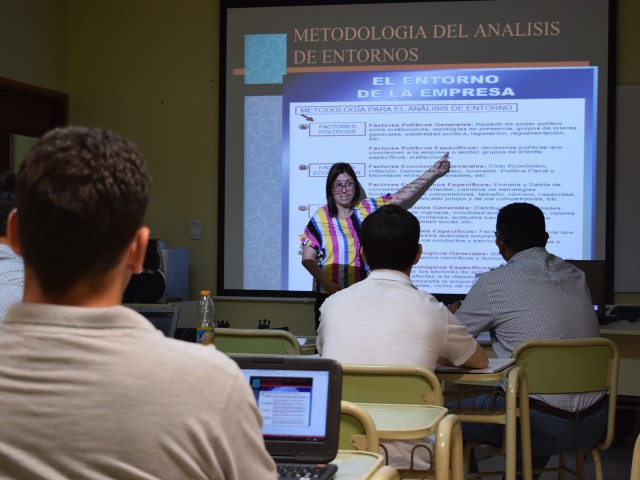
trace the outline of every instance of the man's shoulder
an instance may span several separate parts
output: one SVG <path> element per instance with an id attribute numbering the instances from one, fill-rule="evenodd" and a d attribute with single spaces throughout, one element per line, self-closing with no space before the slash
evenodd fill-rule
<path id="1" fill-rule="evenodd" d="M 391 304 L 398 304 L 406 307 L 424 305 L 435 306 L 439 303 L 430 293 L 418 289 L 411 281 L 407 275 L 399 271 L 381 269 L 372 271 L 367 278 L 332 295 L 324 303 L 333 306 L 348 303 L 353 306 L 364 306 L 369 307 L 383 301 L 387 306 Z"/>
<path id="2" fill-rule="evenodd" d="M 9 245 L 0 244 L 0 268 L 4 269 L 8 268 L 14 270 L 12 269 L 19 268 L 21 272 L 23 269 L 23 263 L 22 258 L 15 253 Z"/>
<path id="3" fill-rule="evenodd" d="M 509 261 L 480 274 L 477 278 L 485 281 L 490 280 L 499 280 L 508 277 L 517 277 L 533 270 L 543 271 L 551 265 L 555 268 L 560 264 L 565 263 L 558 257 L 548 252 L 543 248 L 536 247 L 519 252 L 512 257 Z"/>
<path id="4" fill-rule="evenodd" d="M 408 288 L 412 290 L 418 291 L 407 275 L 400 271 L 384 269 L 377 269 L 369 272 L 368 276 L 364 279 L 330 296 L 326 301 L 333 299 L 336 301 L 351 297 L 370 296 L 377 296 L 393 287 L 400 288 Z"/>
<path id="5" fill-rule="evenodd" d="M 223 382 L 229 382 L 231 377 L 239 375 L 239 368 L 233 360 L 213 346 L 207 346 L 182 340 L 166 337 L 138 313 L 124 306 L 120 306 L 104 311 L 103 324 L 115 329 L 120 335 L 100 335 L 100 339 L 114 356 L 126 351 L 126 357 L 140 360 L 131 364 L 131 369 L 139 369 L 138 373 L 143 375 L 164 372 L 168 381 L 180 383 L 184 376 L 184 382 L 190 383 L 219 378 Z M 85 321 L 84 326 L 90 334 L 92 327 L 88 328 Z M 88 318 L 95 323 L 96 317 L 92 316 Z"/>
<path id="6" fill-rule="evenodd" d="M 365 279 L 336 292 L 328 297 L 323 303 L 320 309 L 323 320 L 334 318 L 338 321 L 342 318 L 345 307 L 351 311 L 360 311 L 360 309 L 371 305 L 377 299 L 381 297 L 382 293 L 379 289 L 373 287 L 370 278 Z"/>
<path id="7" fill-rule="evenodd" d="M 175 393 L 172 397 L 184 395 L 185 391 L 198 392 L 198 399 L 191 399 L 189 403 L 198 405 L 216 398 L 225 398 L 233 402 L 246 397 L 248 393 L 242 373 L 235 361 L 212 346 L 205 346 L 180 340 L 161 337 L 147 353 L 140 353 L 140 345 L 136 346 L 139 355 L 146 357 L 136 368 L 136 376 L 146 376 L 157 377 L 155 385 L 148 388 L 164 395 L 168 387 Z"/>
<path id="8" fill-rule="evenodd" d="M 583 272 L 572 264 L 563 260 L 562 258 L 540 247 L 536 247 L 519 253 L 508 262 L 496 270 L 492 271 L 496 278 L 500 276 L 527 276 L 531 275 L 538 276 L 548 276 L 550 273 L 556 280 L 565 281 L 575 281 L 583 276 Z"/>
<path id="9" fill-rule="evenodd" d="M 170 357 L 175 361 L 183 364 L 186 366 L 191 365 L 199 369 L 204 369 L 215 368 L 217 372 L 236 375 L 239 369 L 235 361 L 225 354 L 216 349 L 215 346 L 206 346 L 199 344 L 171 338 L 161 337 L 157 339 L 158 345 L 166 357 Z"/>

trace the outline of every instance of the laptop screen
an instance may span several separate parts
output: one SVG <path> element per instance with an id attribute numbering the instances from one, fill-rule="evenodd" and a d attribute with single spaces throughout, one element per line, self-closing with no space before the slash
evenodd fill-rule
<path id="1" fill-rule="evenodd" d="M 329 376 L 329 371 L 299 370 L 292 371 L 277 369 L 270 370 L 252 369 L 244 369 L 243 372 L 253 391 L 263 419 L 263 433 L 265 438 L 287 441 L 307 440 L 316 442 L 325 440 Z"/>
<path id="2" fill-rule="evenodd" d="M 263 419 L 263 435 L 267 449 L 276 460 L 327 463 L 333 460 L 337 452 L 339 428 L 341 389 L 341 369 L 338 363 L 332 360 L 300 356 L 287 356 L 283 357 L 269 356 L 257 357 L 235 355 L 231 356 L 239 365 L 254 395 Z"/>

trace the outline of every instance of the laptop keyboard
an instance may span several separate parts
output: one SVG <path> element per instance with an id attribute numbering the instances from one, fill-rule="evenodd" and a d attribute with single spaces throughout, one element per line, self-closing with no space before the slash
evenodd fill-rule
<path id="1" fill-rule="evenodd" d="M 277 463 L 277 469 L 280 480 L 328 480 L 332 478 L 337 470 L 336 465 L 326 464 L 285 464 Z"/>

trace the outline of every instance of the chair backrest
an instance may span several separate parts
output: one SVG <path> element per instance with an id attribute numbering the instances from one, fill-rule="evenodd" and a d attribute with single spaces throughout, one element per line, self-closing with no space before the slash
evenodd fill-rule
<path id="1" fill-rule="evenodd" d="M 552 339 L 528 341 L 520 345 L 513 353 L 517 365 L 521 366 L 526 372 L 529 393 L 546 394 L 594 392 L 603 391 L 609 393 L 609 410 L 607 436 L 599 448 L 608 448 L 613 438 L 617 392 L 619 357 L 617 346 L 611 340 L 603 338 L 584 338 L 582 339 Z"/>
<path id="2" fill-rule="evenodd" d="M 357 403 L 417 404 L 423 404 L 443 406 L 443 396 L 441 386 L 435 374 L 421 367 L 410 365 L 353 365 L 343 364 L 342 399 Z"/>
<path id="3" fill-rule="evenodd" d="M 369 414 L 356 404 L 343 400 L 341 403 L 341 417 L 340 422 L 339 445 L 339 450 L 350 450 L 367 451 L 375 453 L 379 453 L 379 439 L 375 425 Z"/>
<path id="4" fill-rule="evenodd" d="M 287 331 L 274 329 L 247 329 L 217 328 L 215 331 L 215 344 L 217 349 L 225 353 L 269 354 L 274 355 L 299 355 L 301 352 L 299 343 L 294 335 Z"/>

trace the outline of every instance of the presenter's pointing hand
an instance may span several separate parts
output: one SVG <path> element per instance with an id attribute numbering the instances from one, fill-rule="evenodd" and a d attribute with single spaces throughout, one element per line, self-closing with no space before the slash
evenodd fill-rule
<path id="1" fill-rule="evenodd" d="M 432 168 L 438 176 L 444 176 L 449 172 L 450 168 L 449 154 L 447 151 L 432 167 Z"/>

